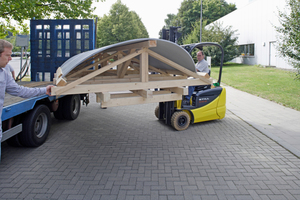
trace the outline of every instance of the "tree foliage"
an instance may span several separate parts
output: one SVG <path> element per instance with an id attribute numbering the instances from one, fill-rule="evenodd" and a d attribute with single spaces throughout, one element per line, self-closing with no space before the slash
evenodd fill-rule
<path id="1" fill-rule="evenodd" d="M 120 42 L 132 39 L 141 38 L 148 38 L 149 36 L 147 31 L 139 16 L 133 11 L 129 11 L 129 8 L 125 5 L 119 0 L 114 4 L 113 4 L 110 11 L 108 15 L 104 15 L 99 21 L 97 25 L 98 26 L 97 31 L 97 47 L 100 47 Z"/>
<path id="2" fill-rule="evenodd" d="M 277 48 L 280 53 L 283 57 L 287 58 L 290 63 L 291 64 L 296 68 L 300 68 L 300 50 L 299 52 L 300 44 L 300 26 L 299 22 L 300 16 L 300 4 L 299 0 L 287 0 L 287 3 L 289 10 L 288 12 L 289 14 L 282 12 L 279 11 L 279 19 L 281 26 L 276 27 L 277 32 L 280 34 Z"/>
<path id="3" fill-rule="evenodd" d="M 28 20 L 33 18 L 38 19 L 53 18 L 55 19 L 88 18 L 92 16 L 92 12 L 96 9 L 92 7 L 93 0 L 30 0 L 1 0 L 0 7 L 0 19 L 3 19 L 0 23 L 0 32 L 2 36 L 7 35 L 8 31 L 15 33 L 15 31 L 19 31 L 16 29 L 14 29 L 13 21 L 16 21 L 20 27 L 22 31 L 27 31 L 25 23 L 24 25 L 24 20 Z M 100 0 L 96 0 L 97 2 Z"/>
<path id="4" fill-rule="evenodd" d="M 236 34 L 236 30 L 232 30 L 231 26 L 227 27 L 223 27 L 221 23 L 216 22 L 206 27 L 208 28 L 203 29 L 202 34 L 202 42 L 215 42 L 219 44 L 223 47 L 224 53 L 224 62 L 230 61 L 238 55 L 238 51 L 237 42 L 238 38 Z M 212 57 L 212 65 L 218 65 L 220 64 L 221 52 L 218 47 L 207 47 L 203 49 L 205 53 L 206 56 L 208 56 Z M 200 32 L 200 26 L 199 22 L 194 26 L 193 30 L 183 42 L 186 44 L 198 43 L 199 42 Z M 195 58 L 197 57 L 193 55 L 194 59 Z"/>
<path id="5" fill-rule="evenodd" d="M 165 27 L 169 28 L 168 27 L 168 23 L 169 21 L 171 26 L 181 26 L 182 37 L 185 37 L 192 32 L 194 25 L 200 21 L 201 4 L 201 0 L 184 0 L 181 5 L 176 16 L 168 15 L 168 17 L 165 21 L 166 23 Z M 202 18 L 204 22 L 205 20 L 207 25 L 213 22 L 231 12 L 237 9 L 236 8 L 235 4 L 229 4 L 224 0 L 202 0 Z"/>

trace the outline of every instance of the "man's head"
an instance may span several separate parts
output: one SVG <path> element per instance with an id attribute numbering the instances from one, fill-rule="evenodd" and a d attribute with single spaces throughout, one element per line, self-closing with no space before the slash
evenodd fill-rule
<path id="1" fill-rule="evenodd" d="M 11 57 L 13 45 L 11 43 L 4 40 L 0 39 L 0 68 L 4 68 L 12 58 Z"/>
<path id="2" fill-rule="evenodd" d="M 198 61 L 202 61 L 204 59 L 204 55 L 203 51 L 199 51 L 197 54 L 197 57 Z"/>

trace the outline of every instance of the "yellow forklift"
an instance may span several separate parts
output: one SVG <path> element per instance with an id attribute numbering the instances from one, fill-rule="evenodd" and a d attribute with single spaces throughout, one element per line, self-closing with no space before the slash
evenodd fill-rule
<path id="1" fill-rule="evenodd" d="M 191 54 L 194 49 L 196 48 L 200 50 L 205 46 L 214 46 L 218 47 L 221 51 L 221 57 L 218 81 L 212 85 L 204 85 L 196 86 L 190 101 L 190 105 L 186 105 L 182 104 L 182 100 L 173 101 L 167 102 L 160 102 L 155 111 L 155 116 L 160 120 L 164 120 L 166 125 L 170 125 L 179 131 L 184 130 L 188 128 L 190 124 L 213 120 L 225 118 L 226 108 L 226 89 L 220 86 L 221 81 L 222 71 L 224 56 L 224 50 L 219 44 L 210 42 L 204 42 L 206 43 L 201 43 L 186 45 L 181 46 L 184 48 Z"/>

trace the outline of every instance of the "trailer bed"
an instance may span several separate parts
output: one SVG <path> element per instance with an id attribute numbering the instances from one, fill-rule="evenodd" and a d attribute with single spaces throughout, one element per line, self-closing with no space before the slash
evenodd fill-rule
<path id="1" fill-rule="evenodd" d="M 26 99 L 19 97 L 11 95 L 7 93 L 6 92 L 5 97 L 3 107 L 10 106 L 10 105 L 18 103 L 23 101 L 26 100 Z M 50 84 L 52 84 L 52 82 L 35 82 L 23 81 L 21 82 L 16 82 L 20 85 L 28 87 L 44 87 Z"/>

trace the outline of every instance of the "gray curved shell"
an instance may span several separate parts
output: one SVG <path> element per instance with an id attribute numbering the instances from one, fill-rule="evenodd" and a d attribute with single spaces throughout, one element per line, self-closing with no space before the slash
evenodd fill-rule
<path id="1" fill-rule="evenodd" d="M 72 57 L 62 64 L 61 67 L 64 78 L 67 74 L 71 71 L 86 60 L 91 59 L 96 55 L 104 51 L 109 51 L 109 49 L 123 46 L 150 40 L 156 40 L 158 46 L 154 47 L 150 47 L 149 49 L 174 62 L 180 65 L 193 72 L 196 72 L 194 61 L 188 52 L 180 46 L 172 42 L 166 40 L 158 39 L 142 38 L 140 39 L 135 39 L 122 42 L 103 47 L 85 52 L 76 55 Z M 149 57 L 149 64 L 159 69 L 163 69 L 174 70 L 172 67 L 150 56 Z M 139 55 L 135 58 L 139 59 Z"/>

